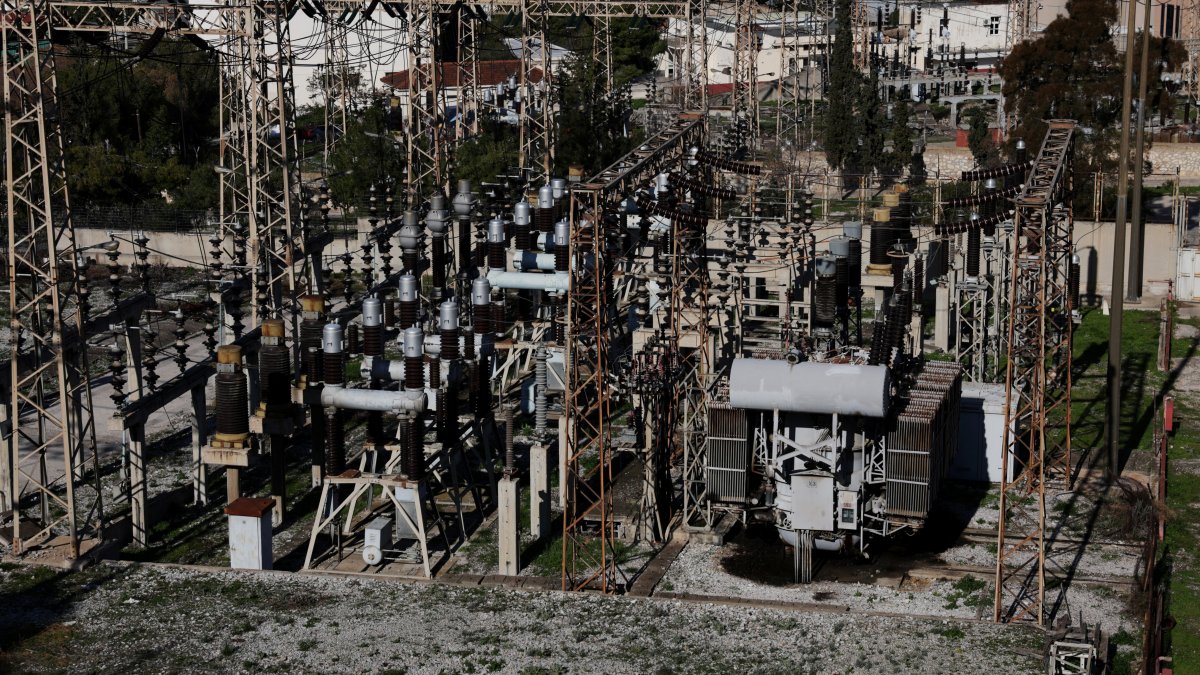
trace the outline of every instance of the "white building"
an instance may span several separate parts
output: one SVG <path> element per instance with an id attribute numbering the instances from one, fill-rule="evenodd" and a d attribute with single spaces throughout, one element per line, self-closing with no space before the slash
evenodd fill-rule
<path id="1" fill-rule="evenodd" d="M 760 12 L 754 30 L 758 37 L 756 65 L 759 90 L 765 94 L 773 90 L 780 79 L 794 78 L 802 91 L 810 91 L 815 95 L 820 96 L 822 68 L 828 48 L 832 45 L 829 19 L 806 11 L 786 24 L 780 12 Z M 736 28 L 733 16 L 710 16 L 706 22 L 708 53 L 706 68 L 710 95 L 719 96 L 732 88 L 734 73 Z M 670 19 L 667 29 L 667 50 L 660 56 L 657 69 L 662 89 L 681 84 L 686 74 L 687 42 L 687 21 L 680 19 Z M 709 12 L 715 12 L 718 6 L 710 5 Z"/>
<path id="2" fill-rule="evenodd" d="M 1009 14 L 1008 3 L 997 0 L 956 0 L 949 2 L 918 2 L 902 0 L 899 4 L 895 24 L 884 28 L 881 34 L 877 29 L 875 40 L 883 44 L 885 54 L 890 61 L 898 54 L 900 63 L 928 74 L 936 74 L 939 68 L 945 69 L 957 66 L 963 60 L 974 70 L 994 70 L 1007 53 L 1007 38 Z"/>

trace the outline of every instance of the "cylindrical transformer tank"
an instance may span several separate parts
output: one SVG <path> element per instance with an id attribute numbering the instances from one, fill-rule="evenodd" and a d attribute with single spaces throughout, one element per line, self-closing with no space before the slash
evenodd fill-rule
<path id="1" fill-rule="evenodd" d="M 730 404 L 737 408 L 820 414 L 836 414 L 878 418 L 886 416 L 891 389 L 888 368 L 881 366 L 808 362 L 792 364 L 785 360 L 744 358 L 734 360 L 729 378 Z"/>
<path id="2" fill-rule="evenodd" d="M 862 222 L 858 221 L 847 221 L 843 223 L 843 235 L 848 238 L 853 239 L 861 239 L 862 236 L 863 226 Z"/>

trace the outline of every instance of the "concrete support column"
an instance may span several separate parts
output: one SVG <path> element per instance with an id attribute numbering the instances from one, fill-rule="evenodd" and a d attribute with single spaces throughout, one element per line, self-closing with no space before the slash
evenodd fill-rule
<path id="1" fill-rule="evenodd" d="M 939 284 L 935 287 L 935 315 L 934 344 L 937 349 L 948 352 L 950 348 L 950 292 L 947 286 Z"/>
<path id="2" fill-rule="evenodd" d="M 138 546 L 146 546 L 148 541 L 146 515 L 147 488 L 145 470 L 144 437 L 144 425 L 134 425 L 129 430 L 130 447 L 129 456 L 129 494 L 131 509 L 131 526 L 133 543 Z"/>
<path id="3" fill-rule="evenodd" d="M 192 459 L 193 499 L 194 503 L 208 505 L 207 487 L 207 466 L 202 460 L 202 449 L 207 442 L 207 416 L 205 386 L 202 384 L 191 389 L 193 411 L 192 418 Z"/>
<path id="4" fill-rule="evenodd" d="M 566 500 L 567 479 L 568 427 L 568 420 L 565 411 L 558 419 L 558 454 L 559 458 L 558 471 L 559 476 L 558 495 L 558 503 L 561 508 L 565 508 Z"/>
<path id="5" fill-rule="evenodd" d="M 11 397 L 10 392 L 6 391 L 2 394 L 5 398 L 4 402 L 0 402 L 0 515 L 12 509 L 12 501 L 11 496 L 15 490 L 16 485 L 11 468 L 11 463 L 13 456 L 12 448 L 13 436 L 9 414 Z M 0 535 L 1 541 L 4 535 Z"/>
<path id="6" fill-rule="evenodd" d="M 544 444 L 536 443 L 530 449 L 530 498 L 531 502 L 530 517 L 530 532 L 539 539 L 546 537 L 550 534 L 551 508 L 551 497 L 549 487 L 549 454 L 548 449 Z"/>
<path id="7" fill-rule="evenodd" d="M 519 556 L 520 543 L 518 522 L 519 516 L 519 492 L 517 480 L 514 476 L 503 476 L 498 483 L 498 523 L 499 573 L 505 575 L 516 576 L 520 569 Z"/>
<path id="8" fill-rule="evenodd" d="M 241 496 L 240 483 L 240 467 L 232 466 L 226 466 L 226 490 L 227 492 L 226 503 L 231 504 Z"/>

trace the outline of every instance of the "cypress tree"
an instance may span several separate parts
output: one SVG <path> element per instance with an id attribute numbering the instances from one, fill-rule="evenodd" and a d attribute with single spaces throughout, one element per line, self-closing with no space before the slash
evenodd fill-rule
<path id="1" fill-rule="evenodd" d="M 851 28 L 851 0 L 837 0 L 835 12 L 835 36 L 829 64 L 826 100 L 827 104 L 824 131 L 824 148 L 828 164 L 835 169 L 845 170 L 857 155 L 856 118 L 853 111 L 860 78 L 853 64 L 853 40 Z"/>

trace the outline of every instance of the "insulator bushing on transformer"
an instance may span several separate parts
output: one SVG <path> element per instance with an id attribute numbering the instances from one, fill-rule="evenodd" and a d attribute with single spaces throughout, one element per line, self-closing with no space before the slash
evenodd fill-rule
<path id="1" fill-rule="evenodd" d="M 403 330 L 416 325 L 419 317 L 419 305 L 418 282 L 416 277 L 410 274 L 406 274 L 399 277 L 398 290 L 398 327 Z"/>
<path id="2" fill-rule="evenodd" d="M 526 251 L 532 249 L 531 230 L 531 212 L 532 208 L 529 202 L 523 200 L 515 205 L 513 213 L 513 230 L 514 246 L 517 250 Z"/>
<path id="3" fill-rule="evenodd" d="M 554 224 L 553 241 L 554 245 L 555 267 L 555 271 L 560 272 L 565 272 L 569 271 L 569 261 L 570 227 L 569 222 L 564 219 Z"/>
<path id="4" fill-rule="evenodd" d="M 488 267 L 492 270 L 503 271 L 507 269 L 506 258 L 506 239 L 503 221 L 497 218 L 489 222 L 487 239 L 488 245 Z"/>
<path id="5" fill-rule="evenodd" d="M 847 269 L 848 275 L 847 280 L 849 287 L 854 288 L 861 286 L 862 264 L 862 246 L 861 239 L 853 238 L 848 241 Z"/>
<path id="6" fill-rule="evenodd" d="M 223 345 L 217 348 L 217 373 L 215 378 L 216 416 L 217 429 L 213 441 L 227 447 L 244 447 L 249 435 L 248 386 L 242 366 L 242 348 L 235 345 Z"/>
<path id="7" fill-rule="evenodd" d="M 351 324 L 346 327 L 344 332 L 345 342 L 345 352 L 350 355 L 361 354 L 360 333 L 357 324 Z"/>
<path id="8" fill-rule="evenodd" d="M 317 295 L 307 295 L 300 298 L 302 317 L 299 327 L 299 346 L 301 358 L 301 371 L 307 375 L 313 370 L 309 367 L 308 361 L 315 353 L 317 358 L 316 368 L 317 372 L 321 372 L 320 350 L 321 344 L 321 335 L 324 325 L 324 299 Z M 320 381 L 319 377 L 313 381 Z M 314 353 L 310 348 L 316 349 Z"/>
<path id="9" fill-rule="evenodd" d="M 814 308 L 814 319 L 817 324 L 828 326 L 833 324 L 836 319 L 837 306 L 836 289 L 836 281 L 834 277 L 818 276 L 814 282 L 813 304 Z"/>
<path id="10" fill-rule="evenodd" d="M 894 232 L 890 221 L 891 215 L 890 209 L 884 208 L 878 208 L 874 210 L 871 234 L 869 264 L 878 266 L 891 265 L 891 261 L 888 254 L 895 242 Z"/>
<path id="11" fill-rule="evenodd" d="M 263 415 L 273 415 L 285 414 L 290 410 L 291 394 L 291 354 L 283 343 L 284 335 L 284 325 L 281 319 L 268 319 L 262 323 L 260 347 L 258 355 L 259 363 L 258 373 L 261 398 L 259 409 Z"/>
<path id="12" fill-rule="evenodd" d="M 337 323 L 327 323 L 323 330 L 322 339 L 322 348 L 324 364 L 324 383 L 328 386 L 342 386 L 345 381 L 345 357 L 343 339 L 344 334 L 343 327 Z"/>

